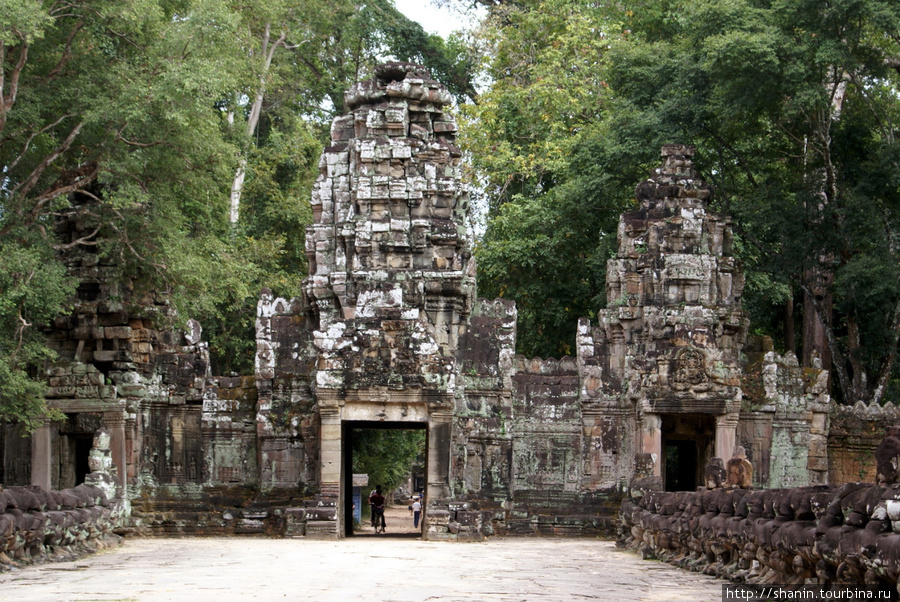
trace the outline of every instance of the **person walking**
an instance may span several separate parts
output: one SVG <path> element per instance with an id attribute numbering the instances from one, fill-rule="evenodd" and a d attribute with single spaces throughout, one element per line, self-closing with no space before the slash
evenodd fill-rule
<path id="1" fill-rule="evenodd" d="M 383 534 L 385 531 L 385 520 L 384 516 L 385 502 L 385 497 L 382 493 L 381 489 L 381 485 L 377 485 L 375 491 L 370 497 L 370 502 L 372 505 L 372 510 L 373 516 L 372 520 L 376 535 L 379 531 L 379 526 Z"/>
<path id="2" fill-rule="evenodd" d="M 414 520 L 414 528 L 418 528 L 421 514 L 421 504 L 420 499 L 416 498 L 412 505 L 413 514 Z"/>

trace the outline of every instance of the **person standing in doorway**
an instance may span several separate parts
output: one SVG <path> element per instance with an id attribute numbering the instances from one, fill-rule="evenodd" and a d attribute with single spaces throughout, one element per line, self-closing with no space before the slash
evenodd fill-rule
<path id="1" fill-rule="evenodd" d="M 420 499 L 416 498 L 412 505 L 413 514 L 414 520 L 414 528 L 418 528 L 421 514 L 421 504 Z"/>
<path id="2" fill-rule="evenodd" d="M 373 502 L 372 501 L 373 496 L 375 495 L 376 491 L 374 488 L 370 493 L 367 499 L 370 509 L 370 522 L 373 527 L 375 526 L 375 519 L 376 515 Z"/>

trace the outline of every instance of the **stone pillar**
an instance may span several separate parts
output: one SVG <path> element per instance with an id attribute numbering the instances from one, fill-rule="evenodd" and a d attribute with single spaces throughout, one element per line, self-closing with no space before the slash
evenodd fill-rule
<path id="1" fill-rule="evenodd" d="M 339 491 L 341 483 L 342 443 L 342 436 L 341 413 L 340 408 L 334 407 L 322 407 L 320 411 L 321 428 L 320 453 L 321 468 L 320 483 L 322 493 Z"/>
<path id="2" fill-rule="evenodd" d="M 135 450 L 137 427 L 137 422 L 135 418 L 129 418 L 125 420 L 125 433 L 126 437 L 125 454 L 125 458 L 127 471 L 126 476 L 126 481 L 135 479 L 137 476 L 137 466 Z"/>
<path id="3" fill-rule="evenodd" d="M 117 496 L 121 499 L 127 499 L 127 462 L 126 449 L 125 416 L 123 411 L 104 413 L 103 421 L 110 434 L 110 450 L 113 464 L 116 468 L 116 477 L 119 487 Z"/>
<path id="4" fill-rule="evenodd" d="M 728 459 L 732 457 L 735 451 L 736 443 L 736 431 L 739 417 L 739 413 L 735 412 L 722 415 L 716 417 L 715 450 L 715 457 L 724 459 Z"/>
<path id="5" fill-rule="evenodd" d="M 449 499 L 450 495 L 449 479 L 451 427 L 452 415 L 449 410 L 436 411 L 432 410 L 429 415 L 428 430 L 427 488 L 426 493 L 426 503 L 433 501 Z"/>
<path id="6" fill-rule="evenodd" d="M 644 453 L 649 453 L 653 455 L 654 465 L 654 476 L 661 476 L 662 454 L 662 446 L 661 427 L 662 419 L 659 414 L 645 413 L 642 416 L 642 430 L 641 451 Z"/>
<path id="7" fill-rule="evenodd" d="M 52 462 L 51 439 L 51 425 L 49 421 L 44 421 L 42 425 L 35 431 L 31 435 L 31 484 L 42 487 L 47 490 L 51 490 L 51 468 Z"/>

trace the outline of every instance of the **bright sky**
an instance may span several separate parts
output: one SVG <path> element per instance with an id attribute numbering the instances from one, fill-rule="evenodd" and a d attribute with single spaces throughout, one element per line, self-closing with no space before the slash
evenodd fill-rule
<path id="1" fill-rule="evenodd" d="M 429 0 L 395 0 L 396 7 L 407 17 L 420 23 L 427 32 L 438 34 L 445 38 L 452 32 L 474 25 L 478 14 L 474 11 L 463 13 L 456 9 L 452 9 L 446 6 L 438 7 Z M 482 9 L 476 12 L 480 13 Z"/>

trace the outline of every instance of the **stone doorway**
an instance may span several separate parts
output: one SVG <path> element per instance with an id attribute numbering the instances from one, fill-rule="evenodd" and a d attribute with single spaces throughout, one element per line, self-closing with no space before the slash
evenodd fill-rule
<path id="1" fill-rule="evenodd" d="M 703 482 L 702 471 L 709 459 L 713 457 L 716 428 L 714 416 L 705 414 L 671 414 L 662 416 L 662 477 L 665 489 L 669 491 L 692 491 Z"/>
<path id="2" fill-rule="evenodd" d="M 93 446 L 94 433 L 102 427 L 102 414 L 89 412 L 67 414 L 67 420 L 59 425 L 58 436 L 58 460 L 59 468 L 58 475 L 52 476 L 51 485 L 59 489 L 71 488 L 84 483 L 86 475 L 91 472 L 88 462 L 89 454 Z"/>
<path id="3" fill-rule="evenodd" d="M 357 534 L 369 534 L 368 519 L 364 511 L 369 492 L 381 483 L 375 482 L 376 478 L 370 478 L 367 485 L 360 488 L 358 498 L 354 494 L 354 473 L 359 474 L 359 462 L 355 461 L 354 452 L 371 454 L 371 450 L 360 450 L 360 444 L 379 445 L 388 448 L 392 447 L 391 443 L 401 440 L 410 446 L 420 446 L 420 450 L 416 458 L 410 462 L 409 477 L 399 486 L 393 490 L 383 492 L 389 498 L 388 502 L 406 511 L 409 496 L 416 494 L 426 494 L 425 485 L 428 481 L 427 471 L 429 454 L 428 423 L 419 422 L 342 421 L 342 489 L 345 494 L 341 497 L 339 513 L 341 517 L 342 535 L 348 537 L 354 535 L 354 526 L 355 520 L 354 503 L 361 504 L 363 519 Z M 390 454 L 399 452 L 392 449 L 384 449 L 384 462 L 397 459 Z M 424 530 L 424 502 L 422 513 L 417 536 Z M 410 535 L 408 528 L 399 534 Z M 421 491 L 414 490 L 417 485 L 421 487 Z M 394 535 L 398 534 L 396 530 L 392 530 Z"/>

